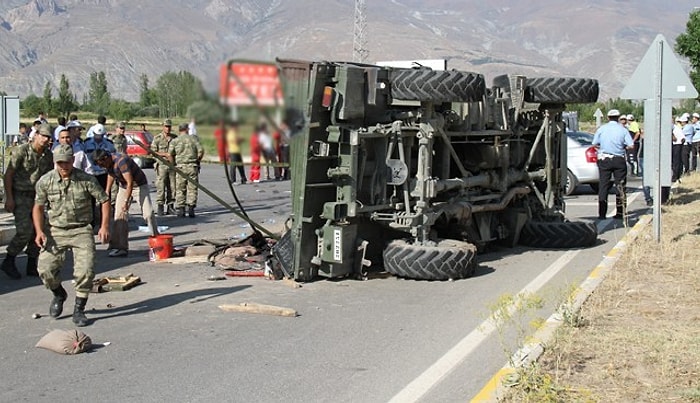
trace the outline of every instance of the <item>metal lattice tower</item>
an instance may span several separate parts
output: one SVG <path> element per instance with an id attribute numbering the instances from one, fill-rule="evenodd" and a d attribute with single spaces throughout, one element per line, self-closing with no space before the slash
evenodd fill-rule
<path id="1" fill-rule="evenodd" d="M 369 53 L 366 47 L 366 40 L 365 36 L 366 30 L 366 16 L 365 18 L 366 7 L 365 0 L 355 0 L 354 24 L 353 39 L 353 61 L 363 63 L 365 62 Z"/>

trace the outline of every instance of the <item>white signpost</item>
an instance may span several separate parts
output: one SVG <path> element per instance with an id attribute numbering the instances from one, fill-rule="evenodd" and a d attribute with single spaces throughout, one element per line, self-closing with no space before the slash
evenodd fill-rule
<path id="1" fill-rule="evenodd" d="M 696 98 L 699 94 L 683 69 L 663 35 L 659 34 L 654 40 L 622 92 L 620 98 L 625 99 L 644 99 L 645 127 L 644 147 L 646 149 L 643 168 L 644 174 L 644 185 L 653 185 L 654 192 L 653 223 L 655 239 L 659 243 L 661 235 L 660 206 L 662 186 L 671 186 L 671 132 L 672 128 L 671 99 L 683 99 Z M 653 182 L 650 183 L 648 176 L 653 171 Z"/>

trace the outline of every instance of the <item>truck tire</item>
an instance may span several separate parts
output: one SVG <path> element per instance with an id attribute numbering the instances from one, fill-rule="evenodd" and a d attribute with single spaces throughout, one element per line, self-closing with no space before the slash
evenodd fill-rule
<path id="1" fill-rule="evenodd" d="M 519 242 L 523 245 L 541 248 L 551 248 L 555 249 L 566 248 L 588 247 L 594 245 L 597 239 L 597 230 L 594 223 L 562 221 L 558 222 L 538 221 L 530 220 L 525 224 L 520 235 Z"/>
<path id="2" fill-rule="evenodd" d="M 549 77 L 547 78 L 527 78 L 526 82 L 525 101 L 536 103 L 593 103 L 597 101 L 599 93 L 599 86 L 598 81 L 594 79 L 578 78 L 556 77 Z"/>
<path id="3" fill-rule="evenodd" d="M 447 239 L 441 241 L 435 246 L 426 246 L 412 244 L 402 239 L 391 241 L 385 249 L 383 255 L 384 267 L 386 271 L 399 277 L 423 280 L 446 280 L 467 278 L 473 275 L 476 269 L 476 262 L 474 258 L 476 254 L 476 247 L 470 243 Z"/>
<path id="4" fill-rule="evenodd" d="M 409 100 L 427 102 L 468 102 L 479 101 L 484 97 L 486 90 L 485 78 L 481 74 L 451 70 L 452 71 L 441 71 L 422 68 L 420 69 L 395 69 L 390 73 L 391 89 L 392 98 L 399 100 Z"/>

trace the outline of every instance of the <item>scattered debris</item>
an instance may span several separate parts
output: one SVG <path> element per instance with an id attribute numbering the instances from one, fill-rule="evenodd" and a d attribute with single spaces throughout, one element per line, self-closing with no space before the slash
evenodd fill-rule
<path id="1" fill-rule="evenodd" d="M 32 316 L 33 319 L 38 319 L 42 317 L 42 315 L 38 313 L 34 313 Z"/>
<path id="2" fill-rule="evenodd" d="M 141 283 L 140 277 L 134 275 L 131 273 L 125 276 L 112 276 L 104 278 L 94 278 L 91 292 L 96 293 L 115 291 L 125 291 L 130 289 Z"/>
<path id="3" fill-rule="evenodd" d="M 207 278 L 208 281 L 215 281 L 226 280 L 226 278 L 227 277 L 223 276 L 212 275 Z"/>
<path id="4" fill-rule="evenodd" d="M 240 303 L 242 304 L 235 305 L 229 304 L 219 305 L 220 309 L 227 312 L 239 312 L 261 314 L 290 317 L 295 317 L 299 315 L 296 310 L 290 308 L 267 305 L 252 303 Z"/>

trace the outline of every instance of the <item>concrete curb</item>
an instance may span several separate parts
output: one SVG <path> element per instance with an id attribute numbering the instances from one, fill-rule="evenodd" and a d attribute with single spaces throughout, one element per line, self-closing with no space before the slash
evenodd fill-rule
<path id="1" fill-rule="evenodd" d="M 531 341 L 518 350 L 511 358 L 510 362 L 503 366 L 484 386 L 479 393 L 472 398 L 470 402 L 496 402 L 502 400 L 508 391 L 504 383 L 516 370 L 536 361 L 543 353 L 546 345 L 552 341 L 556 330 L 565 322 L 561 312 L 565 312 L 569 315 L 578 313 L 584 303 L 592 293 L 602 282 L 626 249 L 629 244 L 636 239 L 642 229 L 652 221 L 652 215 L 646 215 L 641 217 L 635 226 L 628 232 L 622 238 L 603 259 L 599 265 L 595 267 L 589 275 L 570 296 L 567 302 L 561 305 L 532 336 Z"/>

